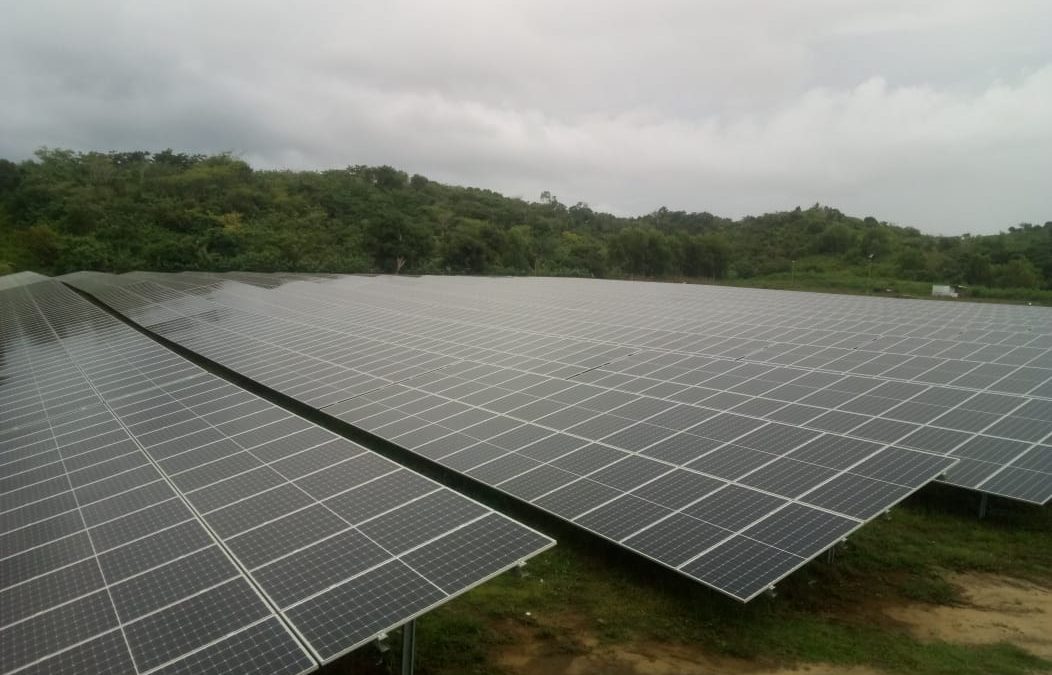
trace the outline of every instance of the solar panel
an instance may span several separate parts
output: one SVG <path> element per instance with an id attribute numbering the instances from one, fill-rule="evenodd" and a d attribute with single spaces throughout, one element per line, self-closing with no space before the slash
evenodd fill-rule
<path id="1" fill-rule="evenodd" d="M 40 281 L 48 280 L 49 278 L 43 275 L 34 272 L 26 271 L 4 275 L 0 275 L 0 290 L 3 290 L 33 283 Z"/>
<path id="2" fill-rule="evenodd" d="M 755 339 L 690 332 L 705 320 L 720 289 L 562 280 L 433 278 L 304 277 L 264 282 L 257 276 L 135 274 L 119 278 L 77 277 L 72 280 L 142 325 L 266 385 L 545 510 L 744 601 L 751 598 L 926 483 L 972 459 L 953 452 L 967 440 L 985 443 L 992 436 L 935 426 L 926 421 L 968 405 L 995 408 L 1008 395 L 745 358 L 772 344 Z M 1039 451 L 1032 442 L 999 464 L 986 455 L 972 461 L 990 474 L 1014 468 L 1041 477 L 1042 471 L 1008 464 Z M 1047 498 L 1040 480 L 1000 491 L 1021 498 Z M 830 329 L 821 337 L 836 344 L 848 338 Z M 776 329 L 744 325 L 738 332 L 767 333 Z M 871 362 L 837 353 L 843 365 Z M 735 308 L 748 295 L 731 288 Z M 1014 432 L 1038 435 L 1041 424 Z M 800 360 L 827 349 L 816 344 Z M 600 313 L 610 303 L 622 309 Z"/>
<path id="3" fill-rule="evenodd" d="M 95 392 L 53 328 L 37 310 L 33 295 L 14 284 L 0 292 L 2 367 L 0 374 L 0 499 L 2 503 L 0 545 L 0 634 L 3 672 L 39 672 L 128 673 L 176 670 L 223 655 L 238 662 L 250 663 L 261 636 L 265 636 L 269 672 L 303 673 L 316 665 L 205 526 L 201 524 Z"/>
<path id="4" fill-rule="evenodd" d="M 478 279 L 432 279 L 426 285 L 410 280 L 349 278 L 341 282 L 322 281 L 297 292 L 302 303 L 352 303 L 375 321 L 443 322 L 457 336 L 469 331 L 489 344 L 507 344 L 514 334 L 524 346 L 557 345 L 546 353 L 574 377 L 616 389 L 759 415 L 766 419 L 954 456 L 961 461 L 944 476 L 945 482 L 1025 501 L 1043 503 L 1052 498 L 1052 483 L 1047 458 L 1052 446 L 1052 415 L 1046 406 L 1052 392 L 1052 312 L 1044 308 L 896 300 L 743 289 L 545 279 L 493 280 L 487 298 L 477 296 Z M 215 276 L 180 275 L 177 283 L 185 289 L 216 284 Z M 520 365 L 531 372 L 552 373 L 553 366 L 531 358 Z M 263 303 L 286 303 L 294 284 L 267 295 Z M 572 374 L 606 356 L 611 358 L 591 373 Z M 414 284 L 411 295 L 398 296 L 390 285 Z M 604 347 L 638 350 L 628 356 L 596 351 Z M 502 355 L 482 353 L 484 362 L 502 364 Z M 506 350 L 513 357 L 529 354 L 527 349 Z M 609 298 L 611 287 L 617 288 L 616 301 Z M 792 380 L 772 389 L 770 382 Z"/>
<path id="5" fill-rule="evenodd" d="M 247 670 L 300 673 L 343 654 L 550 546 L 548 538 L 198 368 L 116 320 L 54 281 L 1 290 L 3 368 L 0 383 L 0 468 L 3 672 L 33 669 L 120 672 L 227 670 L 232 662 Z"/>

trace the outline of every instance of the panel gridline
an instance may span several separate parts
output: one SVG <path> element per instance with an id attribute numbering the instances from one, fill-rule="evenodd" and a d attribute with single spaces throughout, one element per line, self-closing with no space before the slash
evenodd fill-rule
<path id="1" fill-rule="evenodd" d="M 62 348 L 92 381 L 97 408 L 106 408 L 149 454 L 167 481 L 152 466 L 123 467 L 120 506 L 136 509 L 129 518 L 159 523 L 178 535 L 167 547 L 151 540 L 135 540 L 127 557 L 153 562 L 171 548 L 183 557 L 156 572 L 154 583 L 138 578 L 124 605 L 141 604 L 173 587 L 210 578 L 211 567 L 199 559 L 201 542 L 184 528 L 200 524 L 193 521 L 171 524 L 178 516 L 157 513 L 174 499 L 173 484 L 197 513 L 183 507 L 182 517 L 202 516 L 286 617 L 296 616 L 294 623 L 320 660 L 330 660 L 553 544 L 551 540 L 268 403 L 201 370 L 113 319 L 57 283 L 34 285 L 35 308 L 64 328 Z M 420 605 L 418 595 L 391 593 L 381 622 L 360 616 L 366 595 L 348 597 L 345 588 L 363 578 L 381 578 L 397 566 L 431 589 L 428 605 Z M 450 562 L 467 571 L 458 584 L 440 585 L 420 574 L 423 564 L 404 564 L 401 559 L 416 555 L 419 560 L 443 541 L 461 541 Z M 235 645 L 258 646 L 258 637 L 235 637 L 194 654 L 193 667 L 239 658 Z M 387 479 L 384 510 L 368 513 L 354 496 Z M 481 541 L 493 527 L 504 528 L 506 545 L 482 550 Z M 222 617 L 227 610 L 205 604 L 192 624 L 208 627 L 207 618 Z M 420 499 L 446 498 L 422 519 L 417 511 L 407 514 Z M 311 631 L 319 618 L 339 630 L 326 632 L 324 641 Z M 266 636 L 276 634 L 256 621 L 250 628 Z M 363 532 L 383 524 L 378 541 Z M 163 623 L 142 634 L 164 633 Z M 338 592 L 343 600 L 336 605 L 327 599 Z M 128 563 L 116 560 L 112 569 L 121 571 Z M 277 656 L 279 643 L 272 643 L 267 653 Z M 150 549 L 140 550 L 139 541 L 151 543 Z M 164 658 L 161 649 L 150 658 Z M 24 480 L 25 471 L 12 478 Z"/>
<path id="2" fill-rule="evenodd" d="M 625 503 L 620 503 L 614 507 L 624 510 L 625 505 L 623 504 Z M 797 563 L 801 561 L 800 559 L 794 559 Z M 755 582 L 755 579 L 752 579 L 751 582 Z M 400 415 L 396 414 L 397 417 L 402 415 Z M 548 490 L 546 490 L 541 491 L 544 492 Z M 600 490 L 601 494 L 602 490 Z"/>
<path id="3" fill-rule="evenodd" d="M 959 464 L 943 478 L 946 482 L 1041 505 L 1052 497 L 1052 312 L 1044 308 L 907 301 L 739 289 L 545 279 L 489 280 L 431 277 L 426 284 L 412 280 L 348 278 L 287 285 L 279 298 L 273 293 L 246 293 L 246 287 L 218 286 L 215 279 L 186 274 L 175 277 L 182 288 L 205 287 L 211 298 L 231 297 L 258 303 L 262 295 L 272 307 L 294 293 L 297 305 L 283 304 L 281 312 L 337 305 L 354 308 L 355 319 L 413 334 L 424 324 L 440 324 L 444 340 L 454 334 L 465 348 L 499 351 L 488 360 L 498 364 L 510 357 L 530 356 L 526 369 L 549 374 L 553 363 L 535 362 L 539 350 L 549 359 L 572 354 L 562 362 L 568 374 L 622 357 L 610 347 L 637 349 L 628 359 L 651 356 L 682 361 L 627 373 L 607 373 L 603 384 L 623 390 L 668 391 L 672 398 L 762 412 L 766 418 L 876 440 L 905 440 L 912 448 L 959 457 Z M 721 379 L 697 370 L 692 362 L 702 356 L 739 369 Z M 767 380 L 788 374 L 810 374 L 771 395 Z M 760 378 L 747 371 L 761 366 L 772 372 Z M 411 292 L 399 293 L 387 286 L 408 284 Z M 875 397 L 857 395 L 880 385 Z M 128 278 L 160 278 L 152 274 L 136 274 Z M 623 325 L 629 321 L 646 326 L 633 329 Z M 486 295 L 478 294 L 479 283 L 486 283 Z M 838 317 L 838 307 L 854 310 Z M 839 384 L 826 378 L 840 373 Z"/>
<path id="4" fill-rule="evenodd" d="M 268 672 L 303 673 L 316 665 L 208 533 L 151 466 L 145 454 L 104 405 L 56 332 L 71 329 L 68 324 L 53 326 L 39 312 L 35 296 L 40 284 L 24 288 L 14 284 L 0 292 L 0 343 L 4 359 L 0 379 L 0 482 L 3 486 L 0 519 L 0 641 L 3 645 L 0 672 L 150 673 L 177 670 L 218 650 L 227 650 L 233 658 L 249 661 L 253 656 L 235 643 L 256 630 L 270 630 L 268 646 L 273 657 Z M 219 622 L 184 611 L 199 603 L 218 602 L 225 606 L 236 599 L 243 611 L 212 613 L 225 619 Z"/>
<path id="5" fill-rule="evenodd" d="M 80 275 L 74 281 L 146 327 L 262 383 L 544 509 L 742 600 L 751 598 L 957 462 L 923 449 L 893 446 L 890 439 L 865 440 L 777 423 L 754 414 L 727 413 L 743 401 L 676 400 L 674 393 L 691 387 L 655 379 L 644 388 L 621 387 L 635 375 L 618 382 L 592 382 L 589 376 L 606 364 L 631 358 L 640 352 L 620 346 L 563 339 L 386 309 L 362 302 L 357 292 L 331 285 L 370 283 L 354 278 L 256 286 L 185 275 L 147 275 L 102 279 Z M 706 376 L 758 380 L 771 369 L 753 366 L 747 377 L 726 373 L 744 364 L 708 359 Z M 770 389 L 806 373 L 798 370 L 792 377 L 774 374 Z M 434 311 L 457 316 L 461 311 L 434 304 Z M 668 546 L 665 542 L 686 540 L 687 546 Z M 710 394 L 736 395 L 725 390 L 708 389 Z"/>

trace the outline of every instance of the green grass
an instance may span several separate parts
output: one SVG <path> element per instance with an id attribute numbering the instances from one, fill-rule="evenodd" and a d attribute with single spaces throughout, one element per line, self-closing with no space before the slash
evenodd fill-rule
<path id="1" fill-rule="evenodd" d="M 1039 582 L 1052 582 L 1052 507 L 1034 507 L 993 499 L 994 510 L 986 520 L 976 520 L 975 495 L 943 486 L 931 486 L 910 500 L 906 507 L 893 511 L 890 519 L 877 521 L 861 529 L 852 541 L 853 551 L 847 562 L 854 576 L 862 578 L 888 570 L 907 570 L 915 585 L 934 577 L 941 581 L 940 570 L 994 573 Z"/>
<path id="2" fill-rule="evenodd" d="M 854 535 L 832 563 L 816 561 L 779 584 L 777 598 L 762 597 L 745 606 L 677 576 L 625 559 L 610 560 L 609 548 L 595 548 L 586 537 L 563 539 L 558 547 L 530 561 L 527 575 L 507 574 L 424 616 L 419 622 L 417 673 L 436 674 L 499 672 L 491 656 L 514 639 L 507 633 L 531 635 L 556 651 L 582 651 L 579 637 L 583 631 L 606 645 L 652 641 L 699 646 L 708 654 L 744 658 L 772 666 L 811 662 L 869 666 L 900 673 L 1019 674 L 1052 669 L 1052 665 L 1011 644 L 972 645 L 919 641 L 880 613 L 881 605 L 911 601 L 955 603 L 959 592 L 944 579 L 947 571 L 992 573 L 1052 584 L 1052 508 L 1037 508 L 996 500 L 987 519 L 977 520 L 973 494 L 933 486 Z M 392 656 L 386 666 L 397 673 Z"/>

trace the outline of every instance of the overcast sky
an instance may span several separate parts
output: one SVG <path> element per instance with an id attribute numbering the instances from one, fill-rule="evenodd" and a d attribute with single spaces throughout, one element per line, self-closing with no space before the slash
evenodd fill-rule
<path id="1" fill-rule="evenodd" d="M 567 205 L 579 201 L 623 215 L 644 214 L 662 206 L 734 217 L 819 203 L 936 233 L 993 232 L 1018 223 L 1052 221 L 1052 2 L 1041 0 L 836 0 L 704 1 L 526 0 L 333 2 L 34 0 L 5 3 L 0 24 L 0 157 L 24 159 L 40 146 L 104 150 L 232 151 L 257 167 L 309 169 L 385 163 L 449 183 L 486 187 L 532 200 L 548 189 Z"/>

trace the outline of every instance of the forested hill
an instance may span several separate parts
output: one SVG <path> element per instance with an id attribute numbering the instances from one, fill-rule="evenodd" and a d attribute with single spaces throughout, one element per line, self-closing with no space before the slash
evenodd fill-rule
<path id="1" fill-rule="evenodd" d="M 575 275 L 605 277 L 692 278 L 761 285 L 925 292 L 929 283 L 964 283 L 973 296 L 1052 299 L 1052 223 L 1020 225 L 993 236 L 938 237 L 820 206 L 731 220 L 708 214 L 660 209 L 643 217 L 623 218 L 591 210 L 587 204 L 564 205 L 546 192 L 535 202 L 505 197 L 493 191 L 444 185 L 388 167 L 357 166 L 322 172 L 260 171 L 231 156 L 139 152 L 81 153 L 65 150 L 41 150 L 33 160 L 16 163 L 0 159 L 0 273 L 28 269 L 54 274 L 77 270 L 230 270 Z"/>

